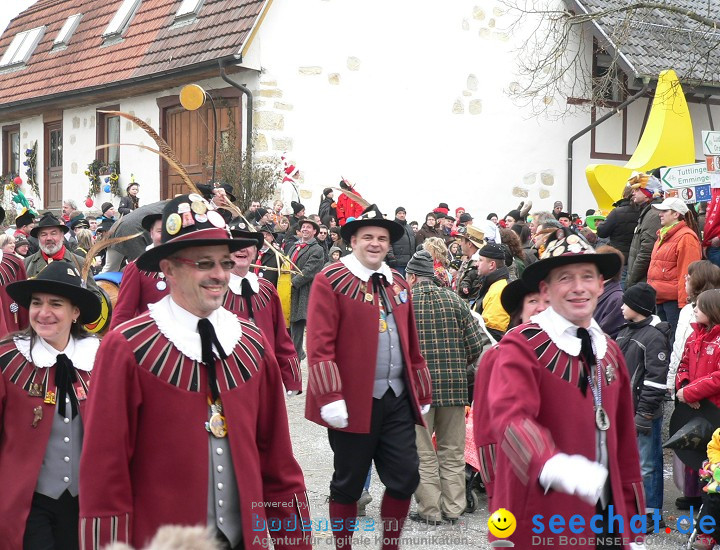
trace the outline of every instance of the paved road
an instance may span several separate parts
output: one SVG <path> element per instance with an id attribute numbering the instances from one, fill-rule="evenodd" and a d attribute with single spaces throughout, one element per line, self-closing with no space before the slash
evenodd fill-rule
<path id="1" fill-rule="evenodd" d="M 314 525 L 321 524 L 314 533 L 314 549 L 334 548 L 332 536 L 326 525 L 321 525 L 328 517 L 329 482 L 332 474 L 332 454 L 327 441 L 326 429 L 304 419 L 305 398 L 303 394 L 287 401 L 287 405 L 294 452 L 304 472 Z M 487 523 L 489 515 L 486 498 L 483 494 L 478 510 L 472 514 L 464 514 L 458 524 L 429 527 L 407 520 L 401 548 L 410 549 L 464 550 L 471 549 L 491 549 L 487 539 Z M 675 510 L 674 499 L 680 495 L 672 480 L 672 461 L 668 453 L 665 462 L 665 504 L 663 515 L 672 529 L 670 534 L 663 533 L 649 537 L 648 544 L 649 548 L 678 549 L 683 548 L 688 537 L 675 530 L 677 517 L 683 513 Z M 373 500 L 367 507 L 367 516 L 360 524 L 353 540 L 353 549 L 376 549 L 381 547 L 380 513 L 380 504 L 383 488 L 374 471 L 370 490 Z M 303 377 L 307 382 L 307 364 L 303 361 Z"/>

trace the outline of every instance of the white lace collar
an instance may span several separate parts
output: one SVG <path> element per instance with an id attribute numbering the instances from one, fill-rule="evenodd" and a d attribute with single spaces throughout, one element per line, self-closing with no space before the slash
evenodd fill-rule
<path id="1" fill-rule="evenodd" d="M 250 271 L 243 277 L 232 273 L 230 275 L 229 287 L 232 292 L 237 295 L 242 295 L 242 282 L 244 278 L 249 281 L 251 288 L 256 295 L 259 291 L 259 283 L 258 276 L 254 273 Z"/>
<path id="2" fill-rule="evenodd" d="M 576 357 L 580 355 L 581 345 L 581 341 L 576 335 L 578 327 L 554 311 L 552 307 L 548 307 L 547 309 L 540 313 L 531 317 L 531 321 L 535 322 L 547 333 L 558 348 L 572 356 Z M 595 320 L 593 319 L 588 330 L 591 337 L 594 352 L 597 359 L 603 359 L 607 351 L 607 343 L 606 336 Z"/>
<path id="3" fill-rule="evenodd" d="M 40 337 L 37 337 L 31 351 L 30 350 L 30 339 L 18 336 L 14 337 L 14 343 L 22 355 L 36 366 L 42 368 L 48 368 L 55 365 L 57 355 L 64 353 L 72 362 L 74 367 L 80 370 L 87 371 L 91 371 L 93 368 L 95 357 L 100 341 L 97 337 L 92 336 L 77 340 L 71 336 L 65 350 L 58 351 Z"/>
<path id="4" fill-rule="evenodd" d="M 200 318 L 182 308 L 168 295 L 158 302 L 148 305 L 151 317 L 156 323 L 162 334 L 182 353 L 190 359 L 202 362 L 202 349 L 200 337 L 197 331 L 197 324 Z M 216 332 L 217 337 L 226 355 L 230 355 L 243 334 L 238 317 L 220 306 L 208 318 Z M 219 356 L 217 349 L 212 350 Z"/>
<path id="5" fill-rule="evenodd" d="M 354 254 L 348 254 L 339 260 L 348 268 L 351 273 L 365 282 L 369 280 L 373 273 L 379 273 L 385 276 L 388 282 L 392 285 L 393 279 L 392 271 L 386 263 L 382 262 L 381 267 L 377 270 L 372 270 L 364 266 L 357 258 Z"/>

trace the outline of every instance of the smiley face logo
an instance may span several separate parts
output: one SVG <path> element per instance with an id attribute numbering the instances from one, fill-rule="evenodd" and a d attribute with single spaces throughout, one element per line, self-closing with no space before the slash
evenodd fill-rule
<path id="1" fill-rule="evenodd" d="M 490 515 L 488 522 L 488 527 L 491 534 L 498 538 L 508 538 L 514 533 L 517 525 L 514 515 L 506 509 L 500 508 Z"/>

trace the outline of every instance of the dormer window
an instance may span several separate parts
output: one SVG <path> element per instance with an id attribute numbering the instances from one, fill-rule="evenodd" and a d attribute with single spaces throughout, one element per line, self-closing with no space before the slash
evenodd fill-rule
<path id="1" fill-rule="evenodd" d="M 0 60 L 0 67 L 6 67 L 25 63 L 31 56 L 44 34 L 46 26 L 42 26 L 18 33 L 13 39 Z"/>
<path id="2" fill-rule="evenodd" d="M 53 43 L 53 47 L 54 49 L 66 47 L 70 40 L 82 17 L 82 14 L 76 14 L 69 17 L 68 18 L 59 32 Z"/>
<path id="3" fill-rule="evenodd" d="M 174 23 L 188 22 L 194 19 L 197 15 L 204 1 L 205 0 L 183 0 L 175 15 Z"/>
<path id="4" fill-rule="evenodd" d="M 102 36 L 106 41 L 121 38 L 122 34 L 126 31 L 132 18 L 141 2 L 141 0 L 123 0 L 122 4 L 103 33 Z"/>

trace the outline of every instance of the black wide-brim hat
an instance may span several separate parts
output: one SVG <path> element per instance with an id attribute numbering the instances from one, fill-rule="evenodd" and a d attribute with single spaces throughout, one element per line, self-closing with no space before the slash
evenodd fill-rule
<path id="1" fill-rule="evenodd" d="M 39 231 L 44 228 L 57 227 L 61 229 L 64 233 L 68 233 L 69 229 L 62 221 L 50 212 L 46 212 L 35 226 L 30 232 L 31 236 L 37 238 Z"/>
<path id="2" fill-rule="evenodd" d="M 80 309 L 80 323 L 86 324 L 97 320 L 101 313 L 101 304 L 99 299 L 93 292 L 82 287 L 80 274 L 72 263 L 60 260 L 51 263 L 34 278 L 12 283 L 6 287 L 7 293 L 21 306 L 28 309 L 34 293 L 45 293 L 64 297 L 70 300 L 72 304 Z"/>
<path id="3" fill-rule="evenodd" d="M 264 237 L 262 232 L 256 231 L 256 232 L 238 229 L 231 229 L 231 233 L 234 239 L 241 239 L 250 241 L 254 242 L 245 246 L 256 246 L 258 250 L 264 246 Z"/>
<path id="4" fill-rule="evenodd" d="M 399 240 L 404 234 L 404 227 L 393 220 L 385 219 L 376 205 L 372 204 L 365 209 L 360 216 L 342 226 L 340 230 L 342 238 L 345 242 L 349 243 L 352 236 L 362 227 L 375 226 L 384 228 L 389 231 L 391 243 Z"/>
<path id="5" fill-rule="evenodd" d="M 508 314 L 512 316 L 522 305 L 525 297 L 529 294 L 539 292 L 537 286 L 533 288 L 529 287 L 522 279 L 518 279 L 507 284 L 503 290 L 502 290 L 500 298 L 502 306 Z"/>
<path id="6" fill-rule="evenodd" d="M 149 232 L 157 220 L 162 220 L 162 213 L 156 213 L 152 214 L 149 214 L 143 217 L 141 221 L 141 225 L 143 229 Z"/>
<path id="7" fill-rule="evenodd" d="M 720 409 L 707 399 L 702 399 L 700 403 L 700 409 L 694 409 L 687 404 L 676 401 L 674 410 L 669 423 L 669 440 L 662 446 L 674 450 L 680 460 L 694 470 L 698 470 L 707 456 L 707 445 L 710 441 L 714 430 L 720 427 Z"/>
<path id="8" fill-rule="evenodd" d="M 564 229 L 558 229 L 558 238 L 548 243 L 546 248 L 540 260 L 528 266 L 524 271 L 521 278 L 529 288 L 537 288 L 540 282 L 544 280 L 553 269 L 567 265 L 589 263 L 595 264 L 605 280 L 611 279 L 621 268 L 622 261 L 616 253 L 596 253 L 590 244 L 581 237 Z"/>
<path id="9" fill-rule="evenodd" d="M 142 270 L 155 272 L 160 271 L 159 261 L 185 248 L 196 247 L 226 245 L 231 252 L 256 244 L 255 240 L 233 238 L 223 217 L 211 204 L 198 194 L 186 194 L 174 198 L 165 205 L 162 215 L 162 229 L 161 244 L 146 251 L 137 260 L 137 266 Z"/>

